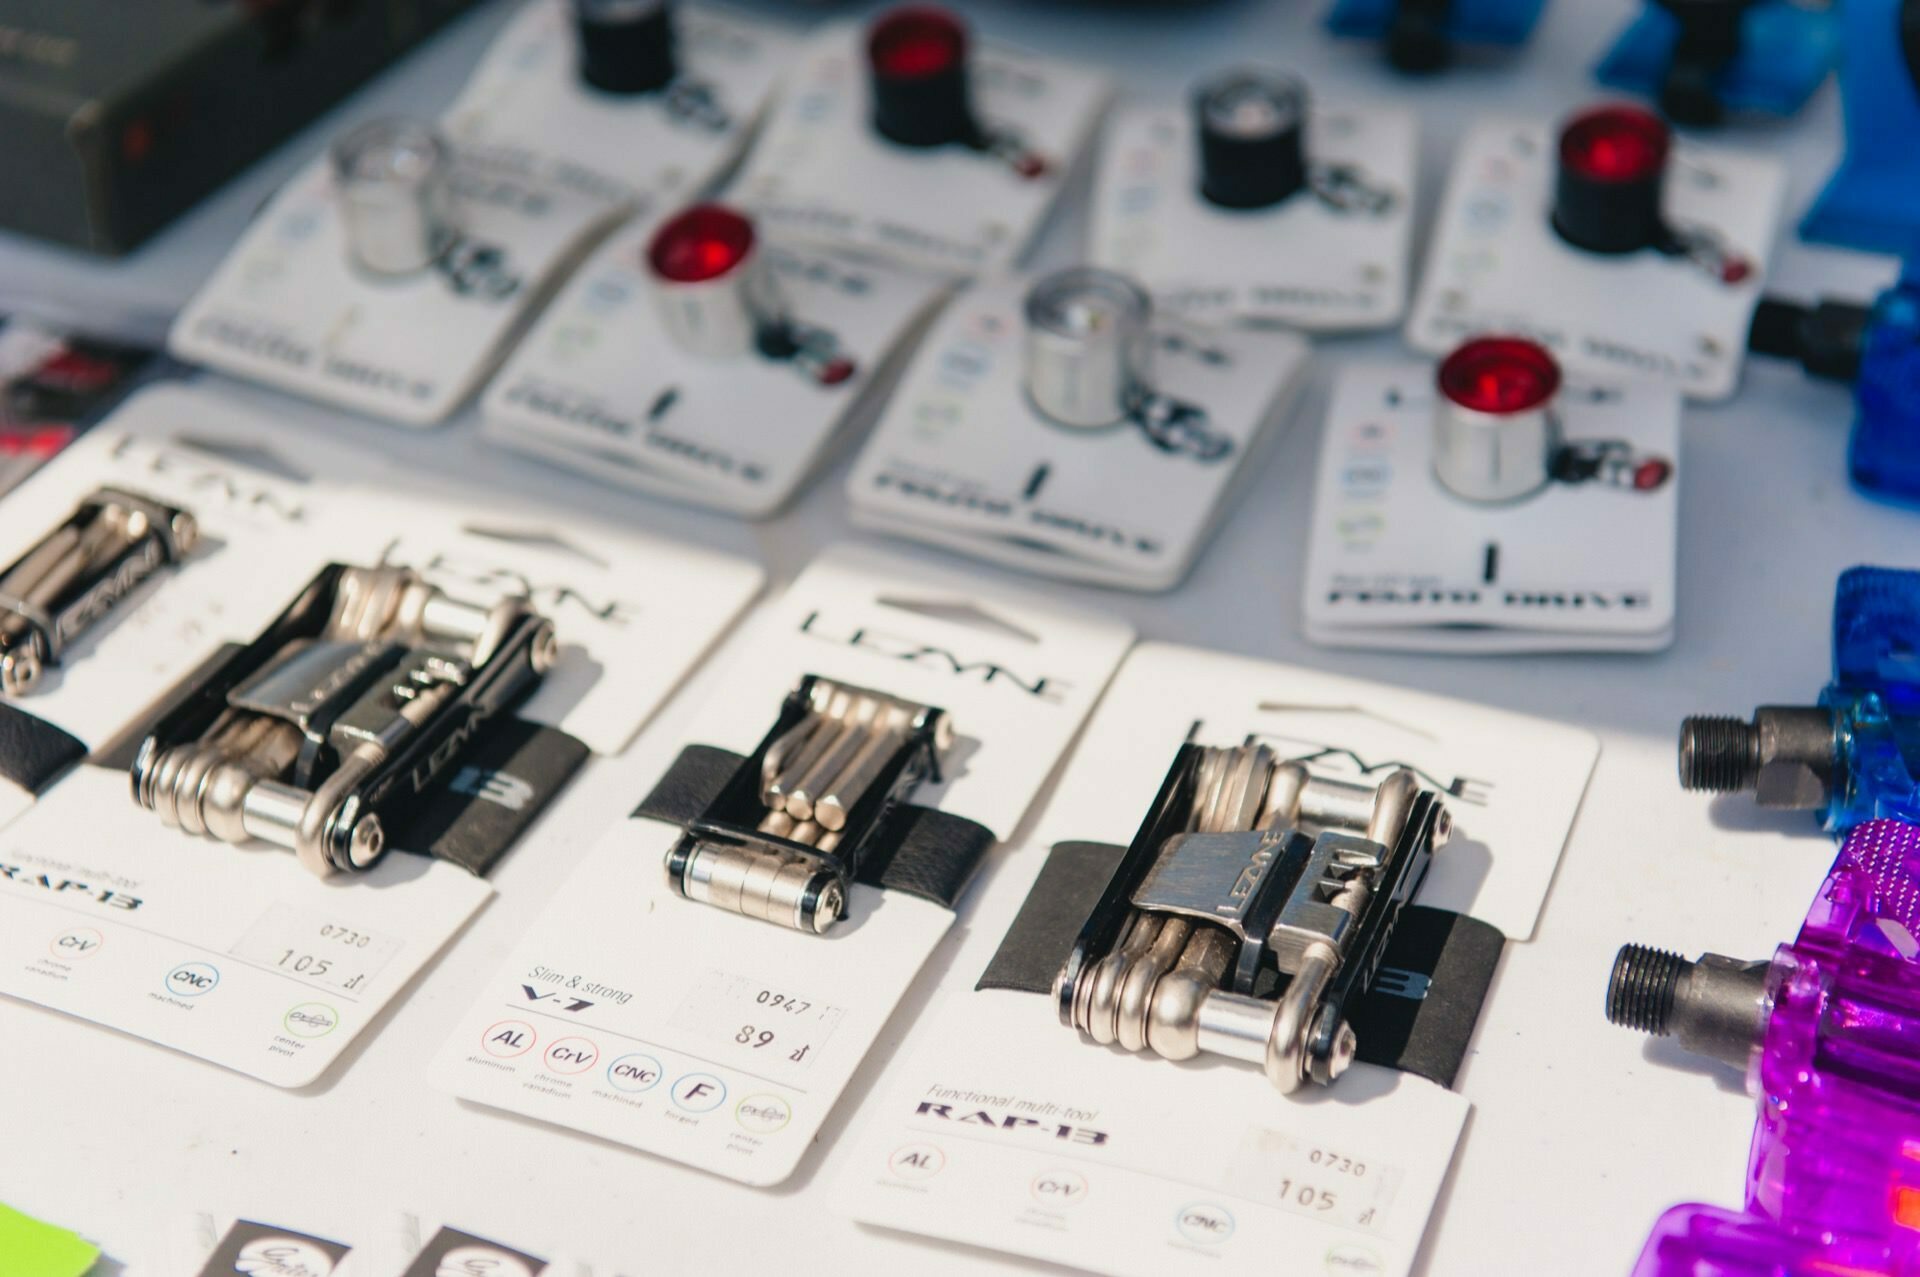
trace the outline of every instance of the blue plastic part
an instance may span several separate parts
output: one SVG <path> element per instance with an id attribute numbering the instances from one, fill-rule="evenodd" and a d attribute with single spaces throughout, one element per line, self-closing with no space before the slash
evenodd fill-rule
<path id="1" fill-rule="evenodd" d="M 1849 450 L 1849 469 L 1854 484 L 1869 495 L 1905 503 L 1920 504 L 1920 258 L 1910 259 L 1900 282 L 1877 298 L 1872 323 L 1866 335 L 1855 389 L 1857 416 Z"/>
<path id="2" fill-rule="evenodd" d="M 1835 715 L 1837 751 L 1847 780 L 1835 788 L 1822 821 L 1828 830 L 1841 833 L 1871 819 L 1920 820 L 1920 571 L 1858 566 L 1841 574 L 1836 591 L 1833 621 L 1833 680 L 1821 695 L 1820 704 Z"/>
<path id="3" fill-rule="evenodd" d="M 1516 46 L 1527 40 L 1545 5 L 1545 0 L 1453 0 L 1445 21 L 1445 34 L 1456 43 L 1507 46 Z M 1385 37 L 1399 8 L 1399 0 L 1337 0 L 1325 21 L 1330 32 L 1339 36 L 1374 39 Z"/>
<path id="4" fill-rule="evenodd" d="M 1846 130 L 1846 150 L 1840 165 L 1800 226 L 1801 238 L 1865 251 L 1905 254 L 1920 247 L 1920 150 L 1914 143 L 1920 135 L 1920 21 L 1920 0 L 1846 0 L 1841 13 L 1841 80 Z"/>
<path id="5" fill-rule="evenodd" d="M 1839 58 L 1839 29 L 1833 12 L 1805 8 L 1785 0 L 1766 0 L 1750 9 L 1742 18 L 1740 52 L 1715 80 L 1716 96 L 1727 111 L 1785 117 L 1796 113 L 1824 80 Z M 1680 24 L 1669 11 L 1650 0 L 1643 12 L 1625 31 L 1595 72 L 1603 84 L 1642 96 L 1658 98 L 1670 66 Z"/>

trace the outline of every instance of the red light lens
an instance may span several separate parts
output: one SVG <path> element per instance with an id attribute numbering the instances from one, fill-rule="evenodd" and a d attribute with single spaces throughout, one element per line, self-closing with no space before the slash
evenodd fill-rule
<path id="1" fill-rule="evenodd" d="M 697 205 L 673 217 L 656 232 L 647 251 L 648 262 L 656 276 L 674 283 L 701 283 L 724 276 L 748 256 L 756 239 L 752 222 L 740 213 L 719 204 Z"/>
<path id="2" fill-rule="evenodd" d="M 1440 366 L 1438 378 L 1440 391 L 1455 404 L 1475 412 L 1498 415 L 1512 414 L 1538 408 L 1553 399 L 1561 383 L 1560 368 L 1548 350 L 1525 338 L 1496 337 L 1473 340 L 1455 350 Z"/>
<path id="3" fill-rule="evenodd" d="M 1654 458 L 1643 461 L 1636 468 L 1633 475 L 1633 485 L 1636 490 L 1645 492 L 1657 490 L 1665 484 L 1671 473 L 1671 465 L 1663 459 Z"/>
<path id="4" fill-rule="evenodd" d="M 1571 119 L 1561 134 L 1559 148 L 1561 164 L 1592 181 L 1615 183 L 1643 181 L 1658 176 L 1666 165 L 1672 139 L 1667 126 L 1660 118 L 1636 106 L 1612 105 L 1590 109 Z"/>
<path id="5" fill-rule="evenodd" d="M 869 58 L 876 74 L 895 79 L 921 79 L 943 74 L 959 66 L 966 56 L 967 32 L 957 16 L 935 6 L 904 6 L 884 13 L 871 25 L 868 41 Z"/>

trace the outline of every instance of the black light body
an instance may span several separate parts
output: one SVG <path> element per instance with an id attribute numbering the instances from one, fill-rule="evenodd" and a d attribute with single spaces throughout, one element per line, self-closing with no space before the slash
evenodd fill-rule
<path id="1" fill-rule="evenodd" d="M 660 91 L 672 81 L 677 71 L 671 4 L 666 0 L 572 0 L 580 44 L 580 74 L 589 86 L 606 93 L 628 95 Z"/>
<path id="2" fill-rule="evenodd" d="M 1647 110 L 1627 105 L 1605 105 L 1579 113 L 1563 128 L 1558 145 L 1558 167 L 1552 225 L 1564 241 L 1588 252 L 1616 255 L 1658 246 L 1667 236 L 1663 212 L 1664 186 L 1672 140 L 1666 124 Z"/>
<path id="3" fill-rule="evenodd" d="M 967 30 L 958 17 L 944 9 L 928 5 L 904 5 L 886 11 L 870 26 L 867 39 L 874 127 L 887 140 L 906 147 L 927 148 L 975 141 L 981 132 L 972 104 L 969 80 Z"/>
<path id="4" fill-rule="evenodd" d="M 1305 187 L 1308 176 L 1303 131 L 1308 106 L 1305 86 L 1292 77 L 1256 70 L 1233 70 L 1205 80 L 1195 88 L 1192 99 L 1198 133 L 1201 193 L 1211 204 L 1232 209 L 1252 209 L 1274 206 Z"/>

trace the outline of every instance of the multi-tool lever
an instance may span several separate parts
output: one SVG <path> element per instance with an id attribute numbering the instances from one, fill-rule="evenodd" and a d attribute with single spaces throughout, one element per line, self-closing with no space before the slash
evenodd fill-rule
<path id="1" fill-rule="evenodd" d="M 895 806 L 905 801 L 923 780 L 939 781 L 942 760 L 953 742 L 952 723 L 943 710 L 867 689 L 809 675 L 785 701 L 777 723 L 719 796 L 714 808 L 691 822 L 666 858 L 670 881 L 690 899 L 801 931 L 823 935 L 845 916 L 849 889 L 878 841 L 874 836 Z"/>
<path id="2" fill-rule="evenodd" d="M 192 513 L 117 489 L 102 488 L 81 501 L 73 513 L 0 575 L 0 694 L 17 697 L 33 690 L 47 666 L 57 664 L 66 646 L 97 622 L 154 572 L 191 552 L 198 540 L 198 525 Z"/>
<path id="3" fill-rule="evenodd" d="M 290 849 L 317 875 L 371 868 L 388 847 L 385 823 L 461 756 L 490 718 L 512 708 L 532 692 L 558 655 L 554 626 L 517 597 L 486 606 L 455 600 L 406 567 L 352 567 L 335 564 L 325 568 L 258 638 L 217 666 L 160 719 L 140 747 L 130 772 L 134 799 L 172 826 L 239 845 L 256 839 Z"/>
<path id="4" fill-rule="evenodd" d="M 1299 762 L 1283 761 L 1268 747 L 1250 741 L 1234 749 L 1183 744 L 1144 824 L 1076 941 L 1054 987 L 1061 1021 L 1098 1042 L 1183 1060 L 1203 1051 L 1261 1064 L 1276 1089 L 1291 1093 L 1308 1080 L 1329 1084 L 1352 1062 L 1358 1043 L 1345 1009 L 1368 991 L 1399 917 L 1424 879 L 1433 851 L 1451 832 L 1448 810 L 1404 768 L 1372 786 L 1314 776 Z"/>

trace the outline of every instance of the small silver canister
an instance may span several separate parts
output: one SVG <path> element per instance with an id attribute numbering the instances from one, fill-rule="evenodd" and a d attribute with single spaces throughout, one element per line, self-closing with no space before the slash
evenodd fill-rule
<path id="1" fill-rule="evenodd" d="M 353 261 L 367 272 L 388 276 L 408 275 L 427 268 L 446 246 L 452 235 L 450 184 L 451 149 L 437 129 L 427 122 L 404 118 L 383 118 L 360 124 L 338 139 L 332 147 L 332 162 L 348 249 Z"/>
<path id="2" fill-rule="evenodd" d="M 1560 446 L 1560 429 L 1554 405 L 1561 383 L 1561 370 L 1548 349 L 1528 339 L 1513 337 L 1484 337 L 1467 342 L 1447 357 L 1439 367 L 1434 425 L 1434 470 L 1444 487 L 1466 500 L 1488 504 L 1513 501 L 1533 494 L 1549 482 L 1553 460 Z"/>
<path id="3" fill-rule="evenodd" d="M 1047 275 L 1033 284 L 1026 298 L 1025 380 L 1033 406 L 1058 425 L 1081 429 L 1103 428 L 1123 420 L 1149 380 L 1151 300 L 1145 290 L 1124 275 L 1092 267 L 1075 267 Z"/>
<path id="4" fill-rule="evenodd" d="M 752 221 L 738 211 L 719 204 L 701 204 L 685 210 L 664 223 L 650 240 L 646 255 L 657 311 L 670 337 L 683 351 L 706 358 L 735 358 L 753 351 L 759 333 L 785 313 L 777 283 L 765 258 Z"/>

